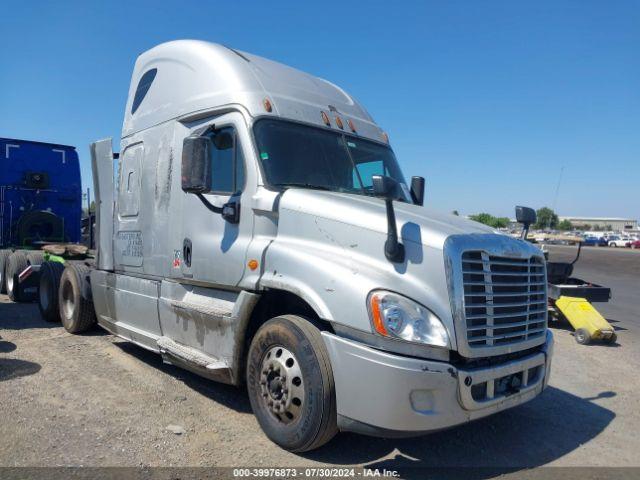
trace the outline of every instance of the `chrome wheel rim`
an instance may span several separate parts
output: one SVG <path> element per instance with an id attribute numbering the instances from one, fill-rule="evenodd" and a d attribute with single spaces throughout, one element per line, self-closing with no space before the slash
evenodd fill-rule
<path id="1" fill-rule="evenodd" d="M 74 306 L 75 308 L 74 299 L 73 288 L 70 282 L 65 282 L 62 289 L 62 297 L 63 309 L 64 315 L 66 319 L 71 319 L 73 316 Z"/>
<path id="2" fill-rule="evenodd" d="M 304 379 L 297 359 L 294 354 L 284 347 L 276 346 L 268 350 L 262 361 L 260 379 L 260 389 L 262 402 L 267 410 L 280 422 L 288 424 L 301 417 L 304 397 Z"/>

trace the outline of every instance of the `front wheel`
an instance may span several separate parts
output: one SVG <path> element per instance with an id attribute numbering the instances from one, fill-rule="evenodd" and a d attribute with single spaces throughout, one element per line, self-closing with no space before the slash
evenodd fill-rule
<path id="1" fill-rule="evenodd" d="M 292 315 L 284 315 L 268 321 L 257 331 L 249 349 L 247 361 L 247 387 L 252 408 L 262 429 L 271 440 L 286 450 L 300 452 L 316 449 L 330 440 L 337 432 L 335 386 L 329 357 L 319 330 L 306 319 Z"/>

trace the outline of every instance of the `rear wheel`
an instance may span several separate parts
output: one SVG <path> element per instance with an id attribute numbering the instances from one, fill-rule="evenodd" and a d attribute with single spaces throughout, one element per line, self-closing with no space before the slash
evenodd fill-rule
<path id="1" fill-rule="evenodd" d="M 8 265 L 8 259 L 12 252 L 11 250 L 6 249 L 4 250 L 0 250 L 0 293 L 6 293 L 6 269 Z"/>
<path id="2" fill-rule="evenodd" d="M 87 287 L 89 282 L 88 277 L 90 272 L 90 268 L 83 264 L 77 263 L 70 263 L 65 268 L 61 276 L 58 292 L 59 314 L 63 325 L 66 330 L 71 333 L 80 333 L 89 330 L 96 322 L 95 310 Z"/>
<path id="3" fill-rule="evenodd" d="M 42 316 L 46 320 L 50 322 L 59 322 L 60 318 L 58 298 L 60 287 L 60 280 L 65 267 L 62 263 L 48 261 L 41 264 L 39 285 L 38 294 L 38 306 Z"/>
<path id="4" fill-rule="evenodd" d="M 617 335 L 614 333 L 613 333 L 609 336 L 604 338 L 604 342 L 608 344 L 615 344 L 617 340 Z"/>
<path id="5" fill-rule="evenodd" d="M 28 267 L 28 262 L 26 254 L 20 251 L 15 251 L 9 257 L 6 272 L 6 277 L 7 293 L 11 300 L 15 302 L 25 302 L 32 301 L 35 297 L 35 292 L 27 291 L 19 281 L 19 275 Z"/>
<path id="6" fill-rule="evenodd" d="M 590 343 L 591 341 L 591 337 L 589 333 L 586 329 L 582 328 L 580 328 L 576 330 L 575 335 L 576 342 L 582 345 L 586 345 Z"/>
<path id="7" fill-rule="evenodd" d="M 251 405 L 261 427 L 269 438 L 286 450 L 300 452 L 312 450 L 329 441 L 337 432 L 335 388 L 330 360 L 319 330 L 306 319 L 292 315 L 284 315 L 266 322 L 257 332 L 249 349 L 247 363 L 247 384 Z"/>

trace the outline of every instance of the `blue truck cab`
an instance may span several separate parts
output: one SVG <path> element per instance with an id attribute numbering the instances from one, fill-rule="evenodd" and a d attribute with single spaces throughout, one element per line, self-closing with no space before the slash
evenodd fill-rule
<path id="1" fill-rule="evenodd" d="M 0 138 L 0 248 L 15 247 L 36 247 L 42 243 L 69 242 L 75 243 L 81 241 L 81 216 L 82 196 L 79 160 L 75 147 L 71 146 L 23 140 Z"/>

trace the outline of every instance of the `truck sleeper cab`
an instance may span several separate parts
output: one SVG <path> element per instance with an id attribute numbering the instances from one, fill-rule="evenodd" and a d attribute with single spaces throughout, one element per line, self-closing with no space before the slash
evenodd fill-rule
<path id="1" fill-rule="evenodd" d="M 41 255 L 36 251 L 43 243 L 62 242 L 78 243 L 81 239 L 81 207 L 82 197 L 79 160 L 75 147 L 71 146 L 19 139 L 0 138 L 0 293 L 7 293 L 13 301 L 27 300 L 32 298 L 35 287 L 18 285 L 17 276 L 27 264 Z M 26 250 L 14 252 L 15 248 Z"/>
<path id="2" fill-rule="evenodd" d="M 174 41 L 157 46 L 137 58 L 125 111 L 116 182 L 110 138 L 91 145 L 97 208 L 97 263 L 87 276 L 79 275 L 84 300 L 91 299 L 98 323 L 112 333 L 163 355 L 164 359 L 212 379 L 236 385 L 246 382 L 253 410 L 266 435 L 287 450 L 302 451 L 318 448 L 340 430 L 387 436 L 414 435 L 460 424 L 523 403 L 540 394 L 548 381 L 553 342 L 547 327 L 545 266 L 543 254 L 529 243 L 498 234 L 488 227 L 453 216 L 440 214 L 422 206 L 423 179 L 415 178 L 407 185 L 384 133 L 355 99 L 329 82 L 251 54 L 200 41 Z M 65 328 L 78 332 L 77 315 L 72 308 L 60 309 Z"/>

